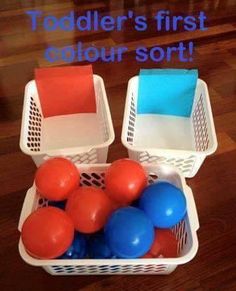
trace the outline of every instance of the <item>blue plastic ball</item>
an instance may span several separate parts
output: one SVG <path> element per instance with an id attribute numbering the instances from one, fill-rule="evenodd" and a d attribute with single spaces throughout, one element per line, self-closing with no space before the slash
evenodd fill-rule
<path id="1" fill-rule="evenodd" d="M 143 211 L 137 208 L 129 206 L 130 207 L 124 207 L 117 210 L 111 215 L 104 229 L 106 241 L 110 248 L 113 254 L 120 258 L 136 258 L 141 256 L 145 254 L 150 248 L 153 242 L 154 238 L 154 227 L 150 219 L 146 215 Z"/>
<path id="2" fill-rule="evenodd" d="M 159 182 L 152 184 L 145 188 L 140 198 L 139 206 L 146 214 L 150 218 L 153 223 L 155 227 L 162 228 L 170 228 L 177 224 L 178 222 L 182 220 L 186 213 L 186 200 L 185 196 L 181 190 L 175 186 L 167 182 Z"/>
<path id="3" fill-rule="evenodd" d="M 85 239 L 84 235 L 80 234 L 81 233 L 76 233 L 73 241 L 72 244 L 63 255 L 58 258 L 63 259 L 80 259 L 85 257 L 87 253 L 86 239 Z"/>
<path id="4" fill-rule="evenodd" d="M 50 200 L 49 202 L 48 200 L 48 206 L 53 206 L 63 210 L 65 210 L 66 200 L 60 201 L 54 201 Z"/>
<path id="5" fill-rule="evenodd" d="M 112 253 L 111 249 L 108 246 L 105 239 L 104 234 L 100 233 L 98 234 L 93 235 L 89 238 L 88 245 L 88 254 L 90 258 L 99 259 L 104 259 L 113 258 L 114 256 Z"/>

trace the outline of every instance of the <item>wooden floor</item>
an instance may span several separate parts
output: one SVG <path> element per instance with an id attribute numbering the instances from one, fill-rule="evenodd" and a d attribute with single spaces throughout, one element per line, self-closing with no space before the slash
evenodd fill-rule
<path id="1" fill-rule="evenodd" d="M 54 0 L 35 0 L 28 1 L 2 0 L 0 4 L 0 53 L 0 214 L 0 282 L 1 290 L 54 290 L 58 291 L 67 290 L 178 290 L 236 290 L 236 185 L 235 181 L 236 147 L 236 41 L 235 36 L 236 0 L 174 0 L 170 1 L 138 0 L 103 1 L 95 0 L 84 1 Z M 27 188 L 32 184 L 35 166 L 30 157 L 23 154 L 19 148 L 19 139 L 24 85 L 34 77 L 34 68 L 51 65 L 44 58 L 43 52 L 47 46 L 52 45 L 59 47 L 76 44 L 80 40 L 87 45 L 108 46 L 123 44 L 129 47 L 129 53 L 126 54 L 123 62 L 106 64 L 99 62 L 93 64 L 94 72 L 104 77 L 115 129 L 116 139 L 109 152 L 109 162 L 128 155 L 120 141 L 123 111 L 128 79 L 138 73 L 141 66 L 147 68 L 157 67 L 198 68 L 200 77 L 208 83 L 219 146 L 215 154 L 206 159 L 199 173 L 194 178 L 187 181 L 194 193 L 200 221 L 200 228 L 198 232 L 199 250 L 195 259 L 189 263 L 179 267 L 169 276 L 112 276 L 52 277 L 39 268 L 32 267 L 23 262 L 18 253 L 17 247 L 19 236 L 17 225 L 22 204 Z M 41 29 L 36 32 L 30 31 L 30 21 L 23 11 L 31 9 L 43 10 L 47 14 L 60 16 L 73 9 L 81 13 L 87 9 L 95 9 L 104 14 L 118 15 L 132 9 L 138 14 L 145 14 L 150 18 L 157 10 L 168 9 L 177 14 L 195 14 L 202 10 L 207 13 L 209 30 L 202 32 L 194 32 L 156 33 L 153 28 L 144 33 L 137 33 L 128 26 L 124 32 L 98 32 L 94 33 L 64 32 L 45 32 Z M 176 59 L 169 63 L 164 62 L 157 64 L 150 61 L 142 65 L 134 61 L 134 51 L 136 46 L 142 43 L 149 47 L 160 45 L 166 46 L 174 44 L 182 40 L 188 41 L 193 40 L 196 46 L 193 63 L 180 64 Z"/>

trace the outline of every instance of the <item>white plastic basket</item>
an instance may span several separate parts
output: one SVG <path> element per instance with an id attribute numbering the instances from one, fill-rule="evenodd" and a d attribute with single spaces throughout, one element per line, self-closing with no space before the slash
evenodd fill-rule
<path id="1" fill-rule="evenodd" d="M 65 115 L 46 118 L 43 117 L 35 81 L 31 81 L 26 85 L 23 109 L 20 143 L 21 150 L 32 157 L 38 167 L 44 160 L 50 157 L 57 156 L 64 156 L 74 162 L 85 163 L 105 163 L 107 159 L 108 146 L 114 141 L 114 133 L 111 116 L 103 80 L 99 75 L 93 75 L 96 100 L 97 113 L 85 113 Z"/>
<path id="2" fill-rule="evenodd" d="M 31 257 L 26 251 L 20 238 L 19 245 L 19 252 L 24 261 L 33 266 L 41 266 L 49 273 L 53 275 L 96 275 L 100 274 L 104 275 L 109 274 L 168 274 L 175 270 L 178 265 L 184 264 L 193 259 L 198 249 L 197 231 L 199 227 L 198 217 L 192 191 L 186 184 L 185 180 L 180 172 L 175 168 L 168 165 L 154 165 L 148 164 L 144 166 L 148 174 L 149 184 L 157 180 L 167 181 L 182 189 L 186 197 L 187 203 L 187 216 L 178 224 L 172 230 L 178 240 L 178 251 L 179 257 L 175 258 L 139 259 L 87 259 L 65 260 L 53 259 L 55 260 L 41 260 Z M 81 185 L 92 186 L 104 188 L 104 172 L 110 164 L 92 165 L 85 165 L 75 164 L 80 169 L 81 177 Z M 39 197 L 36 193 L 34 184 L 27 192 L 21 213 L 18 228 L 21 232 L 22 225 L 27 216 L 34 210 L 47 205 L 47 200 Z"/>
<path id="3" fill-rule="evenodd" d="M 192 111 L 190 118 L 149 114 L 136 114 L 139 76 L 135 76 L 129 80 L 124 115 L 122 134 L 122 143 L 128 149 L 129 157 L 142 163 L 165 163 L 170 164 L 179 168 L 185 177 L 192 177 L 196 174 L 207 155 L 213 154 L 217 147 L 217 141 L 207 86 L 205 82 L 198 78 Z M 153 90 L 158 90 L 158 88 L 153 88 Z"/>

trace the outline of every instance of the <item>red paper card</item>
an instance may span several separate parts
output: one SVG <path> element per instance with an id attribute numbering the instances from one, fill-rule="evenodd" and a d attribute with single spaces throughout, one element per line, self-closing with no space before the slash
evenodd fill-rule
<path id="1" fill-rule="evenodd" d="M 91 64 L 86 66 L 72 66 L 66 67 L 44 68 L 35 69 L 35 78 L 41 106 L 44 117 L 80 113 L 96 113 L 96 104 L 92 68 Z"/>

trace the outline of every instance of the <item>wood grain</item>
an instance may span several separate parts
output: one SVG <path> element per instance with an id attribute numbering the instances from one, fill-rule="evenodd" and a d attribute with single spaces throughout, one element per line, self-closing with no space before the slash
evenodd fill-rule
<path id="1" fill-rule="evenodd" d="M 236 157 L 236 43 L 236 2 L 232 0 L 180 0 L 164 1 L 146 0 L 96 1 L 34 0 L 28 1 L 2 0 L 0 7 L 0 170 L 0 284 L 2 290 L 53 290 L 60 291 L 69 290 L 73 291 L 80 290 L 236 290 L 236 214 L 236 173 L 235 169 Z M 39 268 L 32 267 L 23 262 L 18 253 L 17 247 L 19 236 L 17 225 L 26 189 L 32 184 L 35 167 L 30 157 L 23 154 L 19 148 L 19 139 L 24 86 L 34 75 L 34 68 L 53 65 L 45 61 L 43 53 L 46 47 L 53 45 L 60 47 L 67 45 L 75 45 L 79 40 L 88 45 L 104 46 L 124 45 L 129 48 L 122 63 L 108 63 L 96 62 L 93 66 L 95 72 L 104 78 L 115 130 L 116 138 L 109 152 L 109 162 L 128 155 L 120 140 L 124 105 L 128 79 L 137 74 L 140 68 L 164 67 L 185 68 L 198 68 L 200 77 L 208 84 L 219 146 L 215 154 L 207 158 L 198 174 L 187 182 L 192 188 L 197 205 L 200 223 L 199 236 L 199 250 L 195 260 L 177 268 L 175 272 L 169 276 L 110 276 L 52 277 Z M 72 10 L 79 14 L 89 9 L 97 10 L 103 15 L 109 14 L 114 16 L 123 14 L 130 10 L 147 15 L 150 29 L 142 33 L 134 31 L 130 23 L 123 32 L 44 32 L 41 27 L 36 34 L 30 30 L 30 21 L 24 11 L 32 9 L 40 9 L 47 15 L 61 16 Z M 157 45 L 168 46 L 184 40 L 193 41 L 196 45 L 193 63 L 180 64 L 177 58 L 170 62 L 154 63 L 150 61 L 143 64 L 135 62 L 134 51 L 137 46 L 142 44 L 150 48 Z M 182 31 L 171 33 L 163 32 L 156 34 L 151 18 L 159 9 L 170 9 L 173 14 L 190 15 L 197 15 L 199 11 L 206 11 L 208 30 L 204 32 L 197 31 L 190 33 Z"/>

